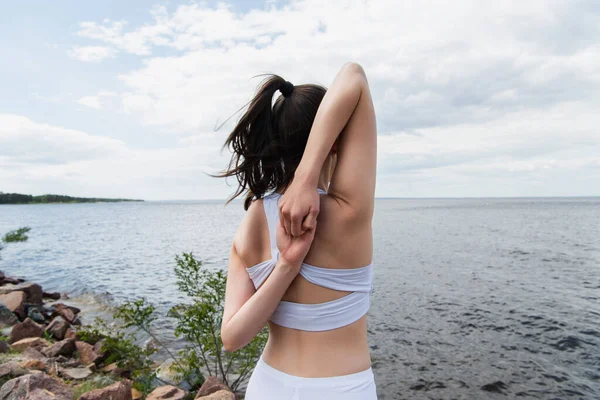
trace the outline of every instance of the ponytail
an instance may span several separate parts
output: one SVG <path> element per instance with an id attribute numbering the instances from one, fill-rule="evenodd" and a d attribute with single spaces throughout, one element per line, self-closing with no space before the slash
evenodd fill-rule
<path id="1" fill-rule="evenodd" d="M 235 176 L 239 186 L 228 202 L 245 193 L 244 210 L 248 209 L 253 200 L 260 199 L 271 192 L 281 190 L 288 186 L 302 157 L 317 109 L 325 93 L 325 89 L 317 85 L 303 85 L 295 86 L 278 75 L 271 75 L 261 83 L 255 96 L 250 102 L 248 108 L 228 137 L 224 145 L 233 152 L 228 168 L 216 177 L 228 177 Z M 283 94 L 273 104 L 273 96 L 278 90 Z"/>

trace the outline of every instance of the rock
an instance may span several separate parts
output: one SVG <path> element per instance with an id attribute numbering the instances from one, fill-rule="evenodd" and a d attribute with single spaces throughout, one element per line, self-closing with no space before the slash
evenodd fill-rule
<path id="1" fill-rule="evenodd" d="M 37 400 L 73 400 L 74 396 L 73 390 L 61 382 L 41 372 L 37 372 L 13 379 L 5 383 L 0 390 L 0 399 L 5 400 L 18 400 L 22 399 Z"/>
<path id="2" fill-rule="evenodd" d="M 85 379 L 92 375 L 93 371 L 85 367 L 81 367 L 79 368 L 68 368 L 61 370 L 61 375 L 66 378 L 69 379 L 80 380 Z"/>
<path id="3" fill-rule="evenodd" d="M 3 280 L 3 284 L 8 284 L 17 285 L 22 282 L 22 280 L 10 277 L 5 277 Z"/>
<path id="4" fill-rule="evenodd" d="M 79 398 L 79 400 L 132 400 L 131 382 L 127 380 L 123 380 L 125 381 L 117 382 L 104 388 L 92 390 L 83 394 Z"/>
<path id="5" fill-rule="evenodd" d="M 46 369 L 46 365 L 44 361 L 40 360 L 26 360 L 22 362 L 21 361 L 20 366 L 26 369 L 43 371 Z"/>
<path id="6" fill-rule="evenodd" d="M 177 387 L 168 385 L 169 386 L 162 386 L 157 388 L 153 391 L 147 396 L 146 400 L 182 400 L 186 398 L 188 394 L 187 392 Z"/>
<path id="7" fill-rule="evenodd" d="M 196 400 L 200 399 L 209 400 L 236 400 L 236 398 L 235 394 L 228 390 L 220 390 L 218 391 L 213 393 L 207 396 L 195 397 Z"/>
<path id="8" fill-rule="evenodd" d="M 34 307 L 30 307 L 28 308 L 27 317 L 28 317 L 34 321 L 41 324 L 45 323 L 46 318 L 44 316 L 39 309 L 40 308 Z"/>
<path id="9" fill-rule="evenodd" d="M 10 361 L 0 365 L 0 378 L 3 378 L 9 376 L 13 378 L 24 375 L 29 372 L 21 366 L 16 361 Z"/>
<path id="10" fill-rule="evenodd" d="M 16 285 L 0 287 L 0 295 L 10 293 L 16 291 L 20 291 L 25 292 L 26 296 L 26 302 L 33 304 L 42 304 L 42 298 L 43 292 L 41 286 L 37 284 L 30 282 L 25 283 L 21 283 Z"/>
<path id="11" fill-rule="evenodd" d="M 62 317 L 58 316 L 52 320 L 50 324 L 46 327 L 45 331 L 53 337 L 59 340 L 63 340 L 65 338 L 65 334 L 70 327 L 69 323 L 65 321 Z"/>
<path id="12" fill-rule="evenodd" d="M 103 349 L 104 343 L 105 345 L 104 340 L 100 340 L 94 344 L 94 351 L 99 357 L 99 359 L 95 362 L 97 363 L 101 361 L 104 361 L 108 355 Z"/>
<path id="13" fill-rule="evenodd" d="M 56 357 L 62 355 L 66 357 L 70 357 L 73 353 L 75 349 L 75 341 L 72 339 L 65 339 L 55 343 L 49 347 L 42 349 L 42 353 L 48 357 Z"/>
<path id="14" fill-rule="evenodd" d="M 165 360 L 157 369 L 156 374 L 157 378 L 161 380 L 161 381 L 170 385 L 177 386 L 181 383 L 181 379 L 179 379 L 178 373 L 173 366 L 175 365 L 174 361 Z"/>
<path id="15" fill-rule="evenodd" d="M 53 300 L 59 300 L 61 297 L 60 293 L 56 292 L 43 292 L 43 297 L 45 298 L 49 298 Z"/>
<path id="16" fill-rule="evenodd" d="M 124 371 L 119 367 L 117 363 L 112 363 L 102 368 L 102 372 L 108 373 L 114 376 L 120 376 L 122 375 Z"/>
<path id="17" fill-rule="evenodd" d="M 10 343 L 13 343 L 25 338 L 32 337 L 42 337 L 44 331 L 43 327 L 33 321 L 29 318 L 27 318 L 22 322 L 14 325 L 10 337 Z"/>
<path id="18" fill-rule="evenodd" d="M 23 359 L 30 360 L 46 360 L 46 357 L 37 349 L 39 348 L 28 348 L 20 354 Z"/>
<path id="19" fill-rule="evenodd" d="M 3 304 L 0 303 L 0 327 L 4 328 L 6 327 L 10 327 L 18 323 L 19 321 L 16 315 Z"/>
<path id="20" fill-rule="evenodd" d="M 26 316 L 25 311 L 25 306 L 26 296 L 25 292 L 21 291 L 16 291 L 0 295 L 0 302 L 4 304 L 9 310 L 17 315 L 21 319 L 25 319 Z"/>
<path id="21" fill-rule="evenodd" d="M 62 303 L 59 303 L 54 305 L 54 311 L 52 315 L 53 317 L 57 315 L 58 315 L 62 316 L 65 320 L 71 324 L 74 324 L 77 319 L 76 313 L 70 308 Z"/>
<path id="22" fill-rule="evenodd" d="M 209 376 L 204 382 L 200 388 L 197 393 L 196 398 L 199 398 L 203 396 L 207 396 L 213 393 L 223 390 L 232 391 L 218 378 L 213 376 Z"/>
<path id="23" fill-rule="evenodd" d="M 29 348 L 34 348 L 38 349 L 52 345 L 48 341 L 42 338 L 38 337 L 29 337 L 31 338 L 26 338 L 12 344 L 11 347 L 14 350 L 21 352 Z"/>
<path id="24" fill-rule="evenodd" d="M 68 328 L 65 333 L 64 336 L 65 339 L 76 339 L 77 337 L 76 331 L 74 329 L 70 328 Z"/>
<path id="25" fill-rule="evenodd" d="M 76 341 L 75 344 L 79 357 L 84 364 L 96 363 L 101 359 L 100 355 L 95 352 L 95 347 L 89 344 L 82 341 Z"/>
<path id="26" fill-rule="evenodd" d="M 131 391 L 132 399 L 135 400 L 139 400 L 143 398 L 143 393 L 140 392 L 134 388 L 133 387 Z"/>
<path id="27" fill-rule="evenodd" d="M 58 363 L 62 364 L 63 367 L 70 368 L 77 368 L 82 366 L 81 362 L 79 360 L 73 359 L 68 358 L 63 356 L 59 356 L 54 360 Z"/>
<path id="28" fill-rule="evenodd" d="M 9 353 L 11 348 L 9 344 L 4 341 L 0 341 L 0 353 Z"/>

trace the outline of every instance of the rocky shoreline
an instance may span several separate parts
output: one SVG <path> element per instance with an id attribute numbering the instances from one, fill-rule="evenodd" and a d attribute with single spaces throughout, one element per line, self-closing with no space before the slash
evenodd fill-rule
<path id="1" fill-rule="evenodd" d="M 99 400 L 103 399 L 120 400 L 190 400 L 195 399 L 218 400 L 235 400 L 236 396 L 230 389 L 215 377 L 208 377 L 195 395 L 173 385 L 158 386 L 146 396 L 132 387 L 130 372 L 122 369 L 115 363 L 106 363 L 110 355 L 104 352 L 102 340 L 94 343 L 83 340 L 78 334 L 80 309 L 64 302 L 69 297 L 65 294 L 44 292 L 40 285 L 17 278 L 7 277 L 0 270 L 0 325 L 2 336 L 0 340 L 0 400 Z"/>

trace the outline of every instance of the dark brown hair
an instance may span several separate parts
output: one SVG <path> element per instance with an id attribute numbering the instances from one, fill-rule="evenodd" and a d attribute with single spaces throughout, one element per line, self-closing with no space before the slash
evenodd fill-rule
<path id="1" fill-rule="evenodd" d="M 233 152 L 228 168 L 216 177 L 228 177 L 235 176 L 238 181 L 238 188 L 228 202 L 245 193 L 244 209 L 248 209 L 253 200 L 259 199 L 272 192 L 284 189 L 290 184 L 304 152 L 311 128 L 319 106 L 326 92 L 324 87 L 312 84 L 294 86 L 290 94 L 285 80 L 277 75 L 269 75 L 260 85 L 248 108 L 228 137 L 224 145 Z M 281 95 L 273 102 L 274 93 L 283 89 L 286 95 Z"/>

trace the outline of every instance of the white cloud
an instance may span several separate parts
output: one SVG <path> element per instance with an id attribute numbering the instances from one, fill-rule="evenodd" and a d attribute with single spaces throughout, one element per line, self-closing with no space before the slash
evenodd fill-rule
<path id="1" fill-rule="evenodd" d="M 104 46 L 82 46 L 80 47 L 73 47 L 68 51 L 68 55 L 72 58 L 80 61 L 89 62 L 98 62 L 103 60 L 107 58 L 111 58 L 115 57 L 116 52 L 112 48 Z"/>
<path id="2" fill-rule="evenodd" d="M 53 165 L 66 164 L 70 162 L 103 157 L 109 154 L 120 154 L 126 147 L 124 143 L 118 140 L 106 137 L 92 135 L 76 130 L 44 124 L 37 123 L 25 117 L 8 114 L 0 114 L 0 156 L 5 164 L 15 167 L 25 164 L 32 164 Z"/>
<path id="3" fill-rule="evenodd" d="M 100 103 L 99 98 L 96 96 L 84 96 L 77 101 L 78 103 L 94 109 L 101 109 L 102 107 Z"/>
<path id="4" fill-rule="evenodd" d="M 226 156 L 219 154 L 221 138 L 210 134 L 201 141 L 185 140 L 172 148 L 154 149 L 135 149 L 118 140 L 61 127 L 37 123 L 23 116 L 0 114 L 0 186 L 3 191 L 39 194 L 56 193 L 78 196 L 126 197 L 152 199 L 224 197 L 231 192 L 224 181 L 209 177 L 206 173 L 214 173 L 220 170 L 226 161 Z"/>
<path id="5" fill-rule="evenodd" d="M 114 80 L 119 87 L 80 98 L 80 103 L 106 111 L 118 109 L 141 124 L 181 135 L 168 157 L 179 151 L 186 160 L 186 148 L 201 148 L 204 139 L 216 149 L 219 136 L 210 134 L 216 123 L 227 118 L 250 99 L 260 79 L 249 79 L 256 74 L 275 72 L 295 83 L 314 82 L 328 85 L 340 66 L 347 61 L 359 61 L 367 71 L 377 111 L 380 146 L 378 195 L 433 196 L 547 194 L 598 194 L 599 181 L 596 109 L 600 109 L 600 47 L 597 42 L 600 24 L 600 6 L 584 2 L 533 0 L 525 2 L 481 2 L 476 0 L 415 2 L 345 0 L 341 1 L 299 0 L 283 5 L 271 1 L 262 9 L 238 12 L 235 7 L 222 2 L 213 8 L 205 3 L 153 8 L 148 22 L 138 27 L 120 19 L 82 22 L 77 35 L 91 42 L 86 48 L 103 48 L 108 57 L 123 52 L 143 57 L 140 64 L 125 66 Z M 216 164 L 221 158 L 205 153 L 207 162 Z"/>

